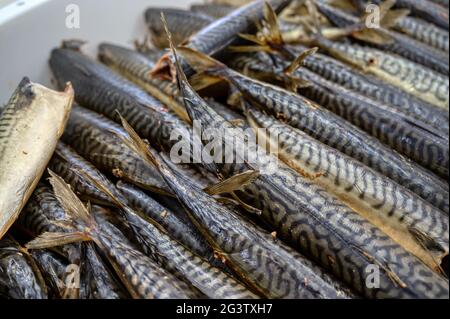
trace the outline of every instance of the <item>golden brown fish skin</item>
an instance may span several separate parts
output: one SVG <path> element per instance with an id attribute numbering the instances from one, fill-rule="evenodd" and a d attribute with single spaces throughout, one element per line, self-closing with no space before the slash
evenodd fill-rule
<path id="1" fill-rule="evenodd" d="M 12 299 L 48 299 L 48 294 L 46 285 L 41 273 L 34 260 L 16 241 L 9 237 L 6 237 L 0 240 L 0 296 Z"/>
<path id="2" fill-rule="evenodd" d="M 160 175 L 155 168 L 145 163 L 134 155 L 132 151 L 126 146 L 117 134 L 124 134 L 123 129 L 116 123 L 96 113 L 79 106 L 74 106 L 64 134 L 62 140 L 72 146 L 76 152 L 95 165 L 98 169 L 150 190 L 169 194 L 170 191 Z"/>
<path id="3" fill-rule="evenodd" d="M 172 32 L 174 42 L 178 45 L 186 41 L 196 33 L 207 26 L 215 20 L 208 16 L 203 14 L 185 10 L 173 8 L 155 7 L 151 7 L 145 11 L 145 20 L 151 35 L 153 44 L 159 49 L 167 48 L 169 44 L 165 35 L 163 24 L 161 20 L 161 14 L 164 14 L 168 24 Z"/>
<path id="4" fill-rule="evenodd" d="M 241 161 L 229 164 L 217 163 L 223 175 L 228 177 L 245 171 L 252 167 L 263 173 L 256 181 L 246 187 L 239 194 L 250 203 L 262 211 L 261 217 L 277 231 L 277 235 L 340 279 L 367 298 L 448 298 L 448 282 L 423 264 L 419 259 L 408 253 L 368 221 L 350 209 L 313 182 L 301 176 L 272 157 L 262 153 L 257 163 L 245 164 Z M 181 84 L 187 111 L 193 119 L 201 121 L 204 129 L 219 129 L 234 140 L 231 132 L 237 135 L 236 130 L 226 130 L 234 127 L 215 113 L 189 86 L 185 80 Z M 378 265 L 390 265 L 380 273 L 380 289 L 374 290 L 367 287 L 365 268 L 374 263 Z M 184 199 L 184 204 L 193 210 L 206 207 L 205 203 L 198 204 L 192 199 Z M 273 98 L 273 92 L 259 90 L 259 95 Z M 178 48 L 186 56 L 193 56 L 191 50 Z M 215 222 L 219 222 L 216 216 L 224 216 L 219 213 L 213 213 Z M 191 186 L 184 186 L 183 189 L 191 189 Z M 177 182 L 172 178 L 171 183 Z"/>
<path id="5" fill-rule="evenodd" d="M 57 141 L 62 134 L 70 111 L 73 99 L 73 91 L 71 86 L 67 85 L 64 92 L 57 92 L 46 88 L 38 84 L 32 83 L 29 79 L 24 78 L 12 96 L 9 102 L 0 115 L 0 239 L 16 219 L 36 186 L 56 146 Z"/>

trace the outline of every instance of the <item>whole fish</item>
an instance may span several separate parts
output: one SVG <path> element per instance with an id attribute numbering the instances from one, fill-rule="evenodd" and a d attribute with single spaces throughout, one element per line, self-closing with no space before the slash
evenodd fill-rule
<path id="1" fill-rule="evenodd" d="M 313 183 L 304 178 L 275 159 L 252 147 L 251 151 L 257 151 L 260 158 L 254 163 L 247 164 L 241 160 L 226 164 L 216 162 L 225 177 L 253 168 L 263 173 L 258 179 L 243 188 L 242 195 L 263 212 L 261 217 L 277 231 L 277 236 L 285 240 L 366 297 L 404 297 L 415 298 L 426 295 L 444 298 L 448 293 L 448 283 L 430 270 L 420 261 L 408 253 L 375 227 Z M 167 182 L 190 212 L 193 219 L 209 237 L 210 242 L 223 249 L 223 238 L 228 245 L 235 232 L 237 241 L 242 240 L 248 243 L 274 244 L 268 237 L 261 241 L 248 234 L 249 229 L 241 229 L 246 225 L 241 221 L 234 221 L 221 205 L 211 204 L 211 198 L 202 192 L 186 192 L 182 190 L 195 188 L 187 179 L 176 176 L 159 163 L 159 168 Z M 185 100 L 186 109 L 192 118 L 201 121 L 205 128 L 221 128 L 224 135 L 224 143 L 239 137 L 239 130 L 228 130 L 234 127 L 215 113 L 191 88 L 178 66 L 180 88 Z M 380 288 L 375 291 L 365 286 L 366 266 L 375 264 L 390 266 L 380 271 Z M 274 255 L 286 250 L 273 247 L 262 255 L 274 257 L 279 265 L 283 257 Z M 240 256 L 225 250 L 225 257 L 239 263 L 233 256 Z M 180 48 L 188 61 L 191 50 Z M 263 266 L 271 259 L 262 259 L 254 266 Z M 426 289 L 419 288 L 420 282 L 430 284 Z M 292 267 L 294 263 L 288 262 L 282 266 Z M 265 283 L 260 279 L 256 279 L 256 284 Z M 277 270 L 280 275 L 289 272 Z M 400 275 L 408 272 L 408 276 Z M 251 274 L 257 274 L 252 269 Z M 299 271 L 300 267 L 293 267 Z"/>
<path id="2" fill-rule="evenodd" d="M 82 105 L 117 121 L 119 120 L 119 113 L 126 118 L 134 126 L 141 136 L 147 139 L 156 147 L 171 148 L 176 141 L 171 139 L 171 135 L 175 129 L 184 134 L 188 134 L 187 129 L 177 117 L 170 113 L 164 104 L 141 89 L 100 63 L 95 61 L 80 53 L 69 49 L 54 49 L 51 54 L 50 65 L 58 83 L 62 83 L 66 80 L 71 81 L 75 89 L 75 99 Z"/>
<path id="3" fill-rule="evenodd" d="M 214 19 L 206 15 L 186 10 L 171 8 L 161 8 L 153 7 L 146 10 L 145 15 L 145 21 L 150 32 L 152 41 L 155 46 L 162 49 L 167 48 L 169 44 L 165 35 L 163 24 L 161 20 L 161 14 L 164 14 L 168 24 L 171 28 L 174 40 L 177 45 L 187 41 L 192 36 L 213 22 Z"/>
<path id="4" fill-rule="evenodd" d="M 352 157 L 418 194 L 431 203 L 442 206 L 448 193 L 448 185 L 435 176 L 419 166 L 401 156 L 370 136 L 333 113 L 313 103 L 299 95 L 285 90 L 244 76 L 228 68 L 216 61 L 207 58 L 187 49 L 181 49 L 185 53 L 185 57 L 196 69 L 225 78 L 233 85 L 251 102 L 284 122 L 305 132 L 320 141 Z"/>
<path id="5" fill-rule="evenodd" d="M 100 179 L 104 185 L 108 185 L 109 190 L 115 193 L 115 196 L 120 197 L 119 191 L 115 190 L 115 186 L 92 164 L 79 155 L 69 146 L 60 141 L 57 145 L 55 152 L 48 166 L 51 170 L 63 178 L 67 183 L 71 185 L 74 190 L 80 197 L 93 203 L 111 206 L 115 205 L 110 200 L 110 198 L 100 191 L 87 180 L 82 174 L 88 174 L 91 178 Z M 84 173 L 80 174 L 80 170 Z"/>
<path id="6" fill-rule="evenodd" d="M 34 260 L 16 241 L 11 238 L 6 237 L 0 240 L 0 296 L 3 296 L 9 299 L 48 299 L 48 294 L 44 279 L 37 266 Z"/>
<path id="7" fill-rule="evenodd" d="M 202 235 L 191 224 L 186 222 L 175 213 L 160 204 L 142 191 L 132 185 L 119 181 L 116 186 L 128 200 L 132 208 L 150 218 L 161 225 L 169 234 L 196 254 L 210 261 L 213 259 L 213 252 L 210 246 L 205 241 Z"/>
<path id="8" fill-rule="evenodd" d="M 256 29 L 255 23 L 263 18 L 263 8 L 266 2 L 262 0 L 255 0 L 235 10 L 228 15 L 217 20 L 201 30 L 192 37 L 187 44 L 189 47 L 209 55 L 217 55 L 223 52 L 229 46 L 238 40 L 241 33 L 247 33 Z M 153 71 L 154 74 L 169 74 L 168 64 L 169 55 L 165 55 L 157 64 Z M 268 0 L 267 3 L 277 12 L 283 10 L 292 0 Z M 188 77 L 194 73 L 185 62 L 181 64 Z"/>
<path id="9" fill-rule="evenodd" d="M 0 239 L 4 235 L 17 218 L 40 179 L 60 137 L 63 132 L 71 107 L 74 93 L 70 84 L 66 86 L 64 92 L 57 92 L 31 82 L 28 78 L 24 78 L 20 83 L 0 115 Z"/>
<path id="10" fill-rule="evenodd" d="M 119 125 L 112 121 L 96 113 L 78 106 L 74 106 L 63 137 L 63 141 L 71 145 L 77 153 L 103 171 L 152 191 L 161 193 L 168 194 L 170 191 L 155 167 L 148 165 L 139 158 L 134 155 L 132 151 L 123 142 L 118 136 L 125 133 Z"/>
<path id="11" fill-rule="evenodd" d="M 399 55 L 414 62 L 421 64 L 444 75 L 449 75 L 449 63 L 448 54 L 443 52 L 400 33 L 385 28 L 381 26 L 372 31 L 383 37 L 387 38 L 387 41 L 377 42 L 371 40 L 370 44 L 379 48 Z M 326 4 L 323 0 L 315 1 L 318 10 L 328 18 L 335 25 L 343 28 L 361 25 L 364 24 L 358 18 L 344 11 Z M 366 30 L 364 25 L 362 30 Z M 353 35 L 357 36 L 358 32 Z M 370 39 L 373 39 L 372 34 Z"/>
<path id="12" fill-rule="evenodd" d="M 383 80 L 415 96 L 424 101 L 444 109 L 448 111 L 449 105 L 449 82 L 448 77 L 405 59 L 398 56 L 391 55 L 380 50 L 342 42 L 329 40 L 322 38 L 318 40 L 317 44 L 331 55 L 349 64 L 354 65 L 364 71 L 365 73 L 374 75 Z"/>
<path id="13" fill-rule="evenodd" d="M 383 176 L 356 160 L 318 141 L 306 134 L 257 111 L 249 110 L 250 121 L 255 129 L 262 128 L 260 138 L 278 146 L 278 155 L 286 163 L 301 174 L 309 177 L 328 191 L 336 196 L 373 224 L 377 226 L 398 243 L 406 248 L 434 269 L 439 270 L 442 256 L 433 256 L 421 247 L 428 245 L 418 240 L 419 233 L 424 236 L 419 239 L 425 241 L 427 237 L 441 238 L 444 242 L 448 232 L 448 217 L 443 214 L 430 214 L 433 208 L 414 194 L 398 184 Z M 429 235 L 440 228 L 443 232 Z M 436 224 L 442 225 L 436 228 Z"/>
<path id="14" fill-rule="evenodd" d="M 391 105 L 407 115 L 411 116 L 431 125 L 438 130 L 442 130 L 444 136 L 448 135 L 449 129 L 449 117 L 447 112 L 425 102 L 414 96 L 409 94 L 398 88 L 390 85 L 374 77 L 371 77 L 352 68 L 347 65 L 320 53 L 316 53 L 305 58 L 304 63 L 305 67 L 314 72 L 335 83 L 369 97 L 385 104 Z M 306 47 L 297 46 L 291 47 L 294 53 L 293 58 L 306 51 Z"/>
<path id="15" fill-rule="evenodd" d="M 67 221 L 75 231 L 70 233 L 45 233 L 35 239 L 27 244 L 28 249 L 37 249 L 58 246 L 60 242 L 70 236 L 70 241 L 93 241 L 105 254 L 119 277 L 133 298 L 158 299 L 185 299 L 195 295 L 194 291 L 182 281 L 161 268 L 149 258 L 138 251 L 127 245 L 103 230 L 96 222 L 94 218 L 89 211 L 71 190 L 69 186 L 58 176 L 50 172 L 51 177 L 50 181 L 53 187 L 55 194 L 68 217 Z"/>

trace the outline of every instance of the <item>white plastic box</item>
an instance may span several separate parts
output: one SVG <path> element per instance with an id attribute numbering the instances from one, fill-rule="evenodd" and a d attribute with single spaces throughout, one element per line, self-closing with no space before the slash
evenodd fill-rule
<path id="1" fill-rule="evenodd" d="M 132 47 L 134 40 L 142 40 L 145 34 L 144 13 L 145 9 L 150 6 L 171 7 L 187 7 L 192 0 L 51 0 L 0 0 L 0 105 L 5 104 L 22 77 L 27 76 L 33 81 L 51 86 L 50 79 L 51 77 L 48 62 L 51 49 L 59 45 L 63 39 L 80 39 L 88 41 L 85 51 L 91 55 L 95 55 L 97 46 L 100 42 L 107 41 Z M 79 29 L 73 15 L 79 8 Z"/>

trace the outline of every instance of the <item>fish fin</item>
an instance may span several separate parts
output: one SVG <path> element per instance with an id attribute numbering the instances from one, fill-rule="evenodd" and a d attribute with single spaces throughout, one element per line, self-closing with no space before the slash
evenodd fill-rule
<path id="1" fill-rule="evenodd" d="M 81 221 L 89 225 L 92 221 L 89 210 L 74 193 L 69 185 L 59 176 L 49 169 L 48 171 L 50 176 L 49 181 L 53 188 L 56 197 L 65 211 L 71 219 L 77 221 Z"/>
<path id="2" fill-rule="evenodd" d="M 180 47 L 176 50 L 181 53 L 192 68 L 199 73 L 206 72 L 210 73 L 215 70 L 218 70 L 226 68 L 224 64 L 210 57 L 205 54 L 187 47 Z"/>
<path id="3" fill-rule="evenodd" d="M 263 8 L 264 18 L 263 23 L 268 32 L 270 37 L 271 43 L 281 45 L 285 44 L 284 43 L 281 32 L 279 26 L 278 19 L 277 15 L 270 4 L 266 1 L 264 3 L 264 10 Z"/>
<path id="4" fill-rule="evenodd" d="M 393 8 L 396 2 L 396 0 L 385 0 L 379 4 L 380 16 L 382 18 Z"/>
<path id="5" fill-rule="evenodd" d="M 365 28 L 365 29 L 355 32 L 352 33 L 352 36 L 357 39 L 366 42 L 379 45 L 385 45 L 393 43 L 394 39 L 390 36 L 376 29 L 370 28 Z"/>
<path id="6" fill-rule="evenodd" d="M 408 230 L 412 235 L 415 240 L 427 251 L 431 250 L 434 251 L 438 250 L 444 253 L 443 249 L 427 234 L 424 232 L 414 227 L 409 227 Z M 445 275 L 445 271 L 444 270 L 441 266 L 439 261 L 435 258 L 435 255 L 430 252 L 430 256 L 431 256 L 435 264 L 434 267 L 438 272 Z"/>
<path id="7" fill-rule="evenodd" d="M 304 64 L 304 60 L 309 56 L 313 55 L 314 54 L 318 51 L 318 47 L 314 47 L 304 51 L 286 68 L 284 72 L 288 74 L 292 74 L 294 72 Z"/>
<path id="8" fill-rule="evenodd" d="M 25 247 L 28 249 L 43 249 L 66 245 L 68 244 L 86 241 L 90 241 L 93 239 L 85 233 L 76 231 L 74 232 L 46 232 L 37 237 L 26 244 Z"/>
<path id="9" fill-rule="evenodd" d="M 209 87 L 222 81 L 223 80 L 219 77 L 212 75 L 204 73 L 198 73 L 190 77 L 190 81 L 189 81 L 194 90 L 199 91 Z"/>
<path id="10" fill-rule="evenodd" d="M 148 146 L 139 136 L 136 132 L 126 120 L 120 115 L 122 125 L 127 132 L 129 136 L 123 137 L 123 140 L 126 144 L 131 149 L 138 155 L 151 164 L 159 168 L 161 166 L 155 155 L 151 152 Z"/>
<path id="11" fill-rule="evenodd" d="M 254 214 L 258 216 L 260 216 L 262 215 L 262 211 L 254 207 L 249 205 L 244 202 L 233 192 L 232 191 L 231 195 L 235 201 L 236 200 L 240 207 L 241 207 L 246 211 L 252 214 Z"/>
<path id="12" fill-rule="evenodd" d="M 254 171 L 250 170 L 233 176 L 216 184 L 207 187 L 203 190 L 210 195 L 217 195 L 227 193 L 231 193 L 237 190 L 239 190 L 248 185 L 254 182 L 260 175 L 259 171 Z"/>
<path id="13" fill-rule="evenodd" d="M 124 208 L 124 204 L 109 190 L 107 186 L 106 186 L 100 181 L 91 177 L 87 172 L 82 169 L 80 169 L 78 173 L 77 171 L 76 174 L 78 174 L 87 180 L 94 186 L 100 190 L 103 193 L 108 196 L 115 205 L 120 208 Z"/>
<path id="14" fill-rule="evenodd" d="M 262 52 L 273 53 L 274 49 L 267 45 L 243 45 L 239 46 L 231 46 L 227 49 L 231 52 L 240 53 L 249 53 Z"/>
<path id="15" fill-rule="evenodd" d="M 380 25 L 386 28 L 391 28 L 397 25 L 397 23 L 406 17 L 410 14 L 410 10 L 406 9 L 397 9 L 395 10 L 391 10 L 385 14 L 385 15 L 381 20 Z"/>
<path id="16" fill-rule="evenodd" d="M 176 76 L 176 80 L 178 87 L 181 93 L 182 87 L 181 83 L 184 82 L 188 82 L 188 81 L 181 67 L 177 53 L 175 47 L 171 32 L 169 30 L 168 24 L 165 18 L 165 17 L 164 13 L 161 13 L 161 19 L 167 36 L 170 47 L 170 49 L 175 61 Z"/>

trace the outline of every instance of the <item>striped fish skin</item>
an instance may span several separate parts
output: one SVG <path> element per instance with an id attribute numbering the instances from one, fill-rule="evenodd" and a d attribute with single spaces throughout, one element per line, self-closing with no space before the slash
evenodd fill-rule
<path id="1" fill-rule="evenodd" d="M 277 134 L 279 148 L 279 156 L 286 163 L 300 173 L 304 172 L 310 176 L 321 175 L 317 178 L 312 178 L 315 182 L 323 187 L 329 192 L 334 194 L 344 202 L 381 229 L 397 242 L 411 252 L 415 254 L 427 264 L 437 270 L 441 259 L 445 256 L 448 246 L 446 238 L 448 237 L 448 217 L 442 213 L 437 211 L 427 203 L 400 185 L 381 175 L 359 162 L 321 143 L 302 132 L 254 110 L 250 110 L 250 115 L 257 127 L 265 128 Z M 427 234 L 441 244 L 441 249 L 436 250 L 433 257 L 422 248 L 423 243 L 417 241 L 415 234 L 421 232 Z M 272 143 L 277 143 L 273 138 L 267 137 Z M 417 227 L 422 231 L 413 231 Z"/>
<path id="2" fill-rule="evenodd" d="M 95 166 L 76 153 L 74 149 L 60 141 L 56 148 L 56 150 L 49 164 L 49 168 L 64 179 L 67 183 L 71 185 L 74 191 L 84 199 L 88 200 L 92 203 L 114 206 L 109 197 L 92 185 L 90 181 L 85 178 L 80 172 L 89 175 L 92 179 L 100 180 L 102 184 L 107 186 L 110 191 L 118 197 L 120 196 L 115 187 Z"/>
<path id="3" fill-rule="evenodd" d="M 388 54 L 376 49 L 335 41 L 329 41 L 325 39 L 320 39 L 320 46 L 333 55 L 340 59 L 345 55 L 345 60 L 353 62 L 362 63 L 364 72 L 374 75 L 383 80 L 413 95 L 426 102 L 448 111 L 449 105 L 449 81 L 447 77 L 401 57 Z"/>
<path id="4" fill-rule="evenodd" d="M 433 203 L 441 203 L 448 193 L 448 186 L 435 176 L 429 173 L 424 169 L 394 152 L 378 141 L 337 116 L 302 97 L 280 88 L 251 79 L 231 70 L 218 71 L 242 92 L 245 97 L 256 103 L 267 112 L 276 116 L 284 122 L 305 132 L 320 141 L 352 157 L 418 194 L 425 199 Z"/>
<path id="5" fill-rule="evenodd" d="M 161 49 L 169 47 L 169 45 L 161 18 L 161 14 L 164 14 L 166 20 L 172 34 L 174 43 L 178 45 L 188 40 L 192 36 L 213 22 L 215 20 L 206 15 L 185 10 L 172 8 L 165 8 L 151 7 L 145 11 L 145 20 L 151 35 L 153 43 L 156 47 Z"/>
<path id="6" fill-rule="evenodd" d="M 317 53 L 312 56 L 307 57 L 304 62 L 305 67 L 329 80 L 335 83 L 381 102 L 395 107 L 406 114 L 414 117 L 431 125 L 437 129 L 443 131 L 444 135 L 448 135 L 449 129 L 449 117 L 447 112 L 425 102 L 420 99 L 382 81 L 364 74 L 338 61 L 320 53 Z M 307 49 L 301 46 L 291 47 L 298 55 Z"/>
<path id="7" fill-rule="evenodd" d="M 448 283 L 428 268 L 420 261 L 411 255 L 371 224 L 313 183 L 303 178 L 290 168 L 271 158 L 264 158 L 267 165 L 258 165 L 259 172 L 267 172 L 271 165 L 276 165 L 277 169 L 270 174 L 261 175 L 254 183 L 244 188 L 242 196 L 256 207 L 262 210 L 262 218 L 277 231 L 277 235 L 340 279 L 362 295 L 369 298 L 446 298 L 448 294 Z M 185 84 L 183 91 L 187 109 L 193 119 L 200 120 L 208 128 L 230 127 L 230 124 L 226 122 L 211 109 Z M 380 289 L 374 290 L 367 287 L 365 283 L 366 277 L 365 268 L 373 264 L 390 266 L 380 273 Z M 190 192 L 177 195 L 193 213 L 208 213 L 212 206 L 187 197 Z M 207 226 L 204 230 L 210 230 L 227 224 L 219 218 L 225 216 L 223 212 L 212 212 L 212 220 L 204 220 Z M 222 173 L 227 177 L 249 169 L 246 165 L 232 164 L 223 166 Z M 399 276 L 407 287 L 401 288 L 393 279 L 391 271 Z M 246 233 L 233 223 L 231 229 L 238 234 L 237 238 Z M 176 182 L 175 178 L 167 178 L 167 173 L 163 173 L 169 185 Z M 191 185 L 187 186 L 183 185 L 183 189 L 193 189 Z M 273 244 L 269 239 L 265 239 L 265 243 Z M 270 252 L 276 252 L 281 250 L 272 248 Z M 261 95 L 273 94 L 259 91 Z M 250 242 L 259 242 L 252 238 Z M 234 238 L 230 234 L 226 238 Z"/>
<path id="8" fill-rule="evenodd" d="M 17 222 L 17 224 L 33 235 L 36 236 L 46 232 L 65 232 L 66 230 L 52 223 L 52 221 L 56 221 L 60 222 L 66 220 L 66 214 L 56 198 L 53 192 L 46 184 L 39 183 L 24 209 L 24 214 L 21 214 Z M 64 256 L 68 259 L 71 264 L 79 264 L 81 258 L 79 245 L 75 244 L 71 244 L 60 247 Z"/>
<path id="9" fill-rule="evenodd" d="M 213 266 L 204 259 L 193 253 L 186 246 L 171 238 L 165 231 L 161 230 L 156 226 L 148 222 L 133 212 L 127 210 L 126 217 L 135 233 L 145 254 L 150 257 L 162 267 L 187 283 L 192 285 L 209 298 L 220 299 L 255 299 L 258 297 L 241 284 L 221 270 Z"/>
<path id="10" fill-rule="evenodd" d="M 187 45 L 189 47 L 209 55 L 214 55 L 223 50 L 235 41 L 239 33 L 245 33 L 255 28 L 255 21 L 260 21 L 263 16 L 263 11 L 264 1 L 257 0 L 237 9 L 226 16 L 215 21 L 192 37 Z M 271 5 L 274 10 L 278 12 L 285 8 L 290 2 L 289 0 L 270 0 L 266 2 Z"/>
<path id="11" fill-rule="evenodd" d="M 6 237 L 0 241 L 0 296 L 4 296 L 9 299 L 48 299 L 48 294 L 47 289 L 43 277 L 31 256 L 27 255 L 15 241 Z"/>
<path id="12" fill-rule="evenodd" d="M 393 40 L 389 43 L 381 44 L 376 44 L 370 43 L 370 45 L 399 55 L 405 58 L 425 66 L 444 75 L 449 75 L 449 63 L 448 54 L 434 48 L 414 39 L 395 31 L 389 30 L 382 27 L 378 27 L 377 32 L 382 34 Z M 334 24 L 343 28 L 355 25 L 362 24 L 358 17 L 334 7 L 333 7 L 326 4 L 321 0 L 316 2 L 317 7 L 321 13 L 325 15 Z"/>
<path id="13" fill-rule="evenodd" d="M 64 287 L 60 284 L 65 284 L 66 272 L 69 265 L 67 260 L 63 260 L 60 256 L 53 252 L 49 250 L 43 249 L 37 249 L 30 252 L 35 261 L 38 266 L 49 289 L 49 297 L 52 298 L 52 297 L 61 298 L 64 296 Z"/>
<path id="14" fill-rule="evenodd" d="M 181 99 L 179 98 L 178 89 L 172 81 L 161 79 L 150 74 L 156 63 L 140 53 L 117 45 L 106 43 L 99 44 L 99 60 L 132 82 L 141 87 L 166 105 L 178 115 L 182 120 L 189 121 L 188 117 Z"/>
<path id="15" fill-rule="evenodd" d="M 236 9 L 235 7 L 227 4 L 205 4 L 197 3 L 199 4 L 195 4 L 191 5 L 190 10 L 193 12 L 197 12 L 215 18 L 221 18 L 229 14 Z"/>
<path id="16" fill-rule="evenodd" d="M 442 139 L 448 140 L 449 125 L 448 116 L 444 111 L 418 101 L 413 97 L 396 91 L 382 83 L 378 83 L 372 78 L 368 78 L 356 73 L 337 61 L 319 54 L 307 57 L 305 63 L 307 67 L 295 71 L 292 75 L 298 78 L 306 75 L 321 82 L 327 83 L 337 89 L 362 97 L 365 101 L 369 100 L 379 105 L 388 112 L 397 114 L 406 120 L 414 124 L 414 129 L 421 129 Z M 284 59 L 263 53 L 248 55 L 244 55 L 230 61 L 230 67 L 248 76 L 267 82 L 279 82 L 283 85 L 288 79 L 283 71 L 288 64 Z M 297 48 L 289 51 L 292 57 L 301 53 Z M 316 91 L 304 89 L 301 93 L 309 93 Z"/>
<path id="17" fill-rule="evenodd" d="M 84 108 L 74 105 L 64 134 L 62 140 L 69 145 L 81 156 L 103 171 L 142 187 L 157 192 L 162 192 L 168 195 L 169 189 L 155 168 L 145 163 L 139 158 L 135 156 L 133 152 L 117 135 L 126 134 L 121 126 L 111 121 L 103 116 Z"/>
<path id="18" fill-rule="evenodd" d="M 123 290 L 120 284 L 106 266 L 97 252 L 93 243 L 92 242 L 83 243 L 84 254 L 83 259 L 84 262 L 81 265 L 81 271 L 84 271 L 87 276 L 88 288 L 88 296 L 93 299 L 123 299 L 129 297 Z"/>
<path id="19" fill-rule="evenodd" d="M 449 34 L 447 30 L 442 29 L 431 23 L 425 21 L 419 18 L 407 16 L 400 20 L 394 27 L 397 31 L 401 32 L 437 49 L 441 50 L 448 53 L 449 51 Z"/>
<path id="20" fill-rule="evenodd" d="M 449 10 L 441 5 L 434 3 L 434 0 L 431 1 L 427 0 L 397 0 L 394 8 L 402 8 L 409 9 L 414 17 L 415 16 L 420 17 L 445 29 L 449 31 Z M 383 0 L 373 0 L 373 3 L 379 4 Z"/>
<path id="21" fill-rule="evenodd" d="M 258 229 L 243 219 L 202 191 L 185 176 L 170 170 L 169 166 L 162 164 L 161 172 L 184 205 L 189 209 L 189 213 L 193 221 L 205 234 L 210 242 L 226 261 L 226 264 L 234 270 L 248 286 L 252 287 L 261 294 L 269 298 L 346 298 L 345 293 L 335 287 L 330 277 L 297 253 L 282 244 L 269 235 Z M 274 276 L 275 271 L 279 276 Z"/>
<path id="22" fill-rule="evenodd" d="M 71 107 L 73 99 L 73 90 L 69 84 L 63 92 L 57 92 L 35 83 L 31 82 L 28 78 L 24 78 L 20 83 L 0 115 L 0 240 L 17 218 L 40 179 L 60 137 L 63 132 Z"/>
<path id="23" fill-rule="evenodd" d="M 166 271 L 162 269 L 148 257 L 112 237 L 99 235 L 95 240 L 96 244 L 107 253 L 109 260 L 113 265 L 118 275 L 127 287 L 134 298 L 149 299 L 189 299 L 193 293 L 191 289 L 184 283 Z"/>
<path id="24" fill-rule="evenodd" d="M 367 132 L 395 150 L 427 168 L 445 177 L 448 173 L 449 156 L 448 139 L 442 138 L 424 129 L 417 127 L 414 120 L 391 110 L 389 106 L 383 105 L 356 93 L 354 93 L 322 78 L 307 70 L 300 70 L 300 76 L 310 82 L 312 85 L 301 92 L 303 96 L 309 98 Z"/>
<path id="25" fill-rule="evenodd" d="M 204 237 L 196 230 L 194 226 L 187 223 L 176 214 L 160 204 L 142 191 L 132 185 L 119 181 L 117 187 L 127 199 L 132 207 L 133 208 L 159 224 L 174 238 L 198 255 L 210 261 L 214 258 L 212 249 L 205 241 Z"/>
<path id="26" fill-rule="evenodd" d="M 131 124 L 142 137 L 147 139 L 155 145 L 170 149 L 175 142 L 170 139 L 171 133 L 176 129 L 187 134 L 187 128 L 177 117 L 170 113 L 162 103 L 100 63 L 92 60 L 80 53 L 70 49 L 54 49 L 51 55 L 50 64 L 58 83 L 62 83 L 70 80 L 76 90 L 75 99 L 84 106 L 104 115 L 120 123 L 119 113 Z"/>
<path id="27" fill-rule="evenodd" d="M 302 95 L 309 98 L 355 125 L 397 151 L 425 167 L 444 176 L 448 171 L 448 136 L 441 138 L 439 132 L 436 132 L 425 123 L 421 123 L 412 118 L 393 109 L 388 105 L 382 104 L 351 91 L 325 79 L 307 69 L 301 69 L 296 72 L 296 76 L 308 81 L 310 85 L 305 89 L 301 90 Z M 281 66 L 270 71 L 271 67 L 261 63 L 251 62 L 244 65 L 244 71 L 262 72 L 264 78 L 266 73 L 272 74 L 283 74 L 283 69 L 289 65 L 280 61 Z"/>

